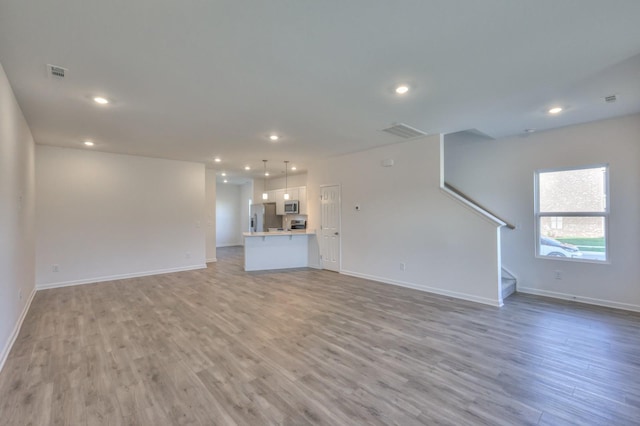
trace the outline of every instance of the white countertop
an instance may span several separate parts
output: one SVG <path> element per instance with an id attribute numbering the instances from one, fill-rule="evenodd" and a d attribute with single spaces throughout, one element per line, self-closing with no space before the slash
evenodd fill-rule
<path id="1" fill-rule="evenodd" d="M 260 237 L 279 236 L 302 235 L 314 235 L 316 234 L 314 230 L 296 230 L 292 231 L 285 231 L 263 232 L 244 232 L 243 235 L 245 237 Z"/>

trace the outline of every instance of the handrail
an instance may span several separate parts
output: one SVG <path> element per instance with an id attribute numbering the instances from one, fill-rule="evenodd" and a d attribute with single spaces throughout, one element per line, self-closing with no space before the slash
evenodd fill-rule
<path id="1" fill-rule="evenodd" d="M 487 213 L 504 222 L 507 228 L 512 230 L 516 228 L 515 225 L 512 224 L 496 214 L 490 210 L 483 206 L 473 199 L 455 187 L 444 181 L 444 187 L 449 190 L 453 192 Z"/>

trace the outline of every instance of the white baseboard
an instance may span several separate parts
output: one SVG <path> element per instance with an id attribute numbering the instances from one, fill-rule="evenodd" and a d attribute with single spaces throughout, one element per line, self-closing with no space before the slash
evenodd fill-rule
<path id="1" fill-rule="evenodd" d="M 426 292 L 455 298 L 493 306 L 498 307 L 504 306 L 502 300 L 495 300 L 463 293 L 451 291 L 443 289 L 430 287 L 417 284 L 389 279 L 345 270 L 341 270 L 340 273 L 350 276 L 361 278 L 383 283 L 409 288 Z"/>
<path id="2" fill-rule="evenodd" d="M 71 286 L 96 283 L 115 280 L 133 278 L 154 275 L 178 272 L 202 269 L 207 268 L 206 264 L 200 264 L 183 267 L 171 268 L 165 269 L 132 273 L 98 277 L 61 282 L 41 284 L 36 284 L 36 289 L 39 290 L 64 287 Z"/>
<path id="3" fill-rule="evenodd" d="M 217 258 L 208 258 L 210 259 L 206 259 L 206 263 L 208 263 L 217 262 Z"/>
<path id="4" fill-rule="evenodd" d="M 14 343 L 18 336 L 22 325 L 37 290 L 34 288 L 31 293 L 17 322 L 16 323 L 14 328 L 0 355 L 0 372 L 1 372 L 7 359 L 10 352 Z"/>
<path id="5" fill-rule="evenodd" d="M 323 269 L 320 264 L 309 264 L 308 266 L 309 268 L 318 269 Z"/>
<path id="6" fill-rule="evenodd" d="M 216 245 L 216 248 L 235 247 L 238 246 L 243 246 L 243 243 L 239 242 L 237 243 L 226 243 L 218 245 Z"/>
<path id="7" fill-rule="evenodd" d="M 557 292 L 526 287 L 516 286 L 516 291 L 522 293 L 542 296 L 565 300 L 573 301 L 588 304 L 606 307 L 631 311 L 640 312 L 640 306 L 638 305 L 630 304 L 607 300 L 578 296 Z"/>

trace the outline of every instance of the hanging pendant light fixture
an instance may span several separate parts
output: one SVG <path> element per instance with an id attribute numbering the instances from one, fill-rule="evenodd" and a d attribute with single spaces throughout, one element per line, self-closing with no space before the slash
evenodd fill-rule
<path id="1" fill-rule="evenodd" d="M 263 184 L 263 188 L 262 199 L 264 200 L 268 200 L 268 194 L 266 190 L 266 183 L 267 171 L 266 166 L 267 160 L 262 160 L 264 164 L 264 171 Z"/>
<path id="2" fill-rule="evenodd" d="M 287 160 L 284 161 L 285 165 L 285 189 L 284 198 L 285 200 L 289 200 L 288 185 L 288 165 L 289 161 Z"/>

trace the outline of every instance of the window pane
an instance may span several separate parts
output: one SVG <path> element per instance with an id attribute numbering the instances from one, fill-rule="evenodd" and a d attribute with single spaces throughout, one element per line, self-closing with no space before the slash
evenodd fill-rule
<path id="1" fill-rule="evenodd" d="M 543 256 L 576 258 L 582 259 L 606 261 L 605 217 L 576 217 L 558 216 L 556 217 L 540 217 L 539 228 L 540 232 L 539 255 Z"/>
<path id="2" fill-rule="evenodd" d="M 604 212 L 606 208 L 606 167 L 601 167 L 585 169 L 539 173 L 539 192 L 540 212 Z"/>

